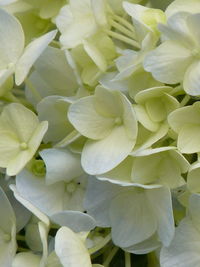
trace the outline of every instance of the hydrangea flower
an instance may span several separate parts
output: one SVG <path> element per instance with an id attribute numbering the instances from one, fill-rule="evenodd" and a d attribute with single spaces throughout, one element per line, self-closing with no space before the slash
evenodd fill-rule
<path id="1" fill-rule="evenodd" d="M 90 174 L 99 174 L 110 170 L 119 164 L 124 159 L 125 159 L 134 147 L 137 135 L 137 120 L 133 109 L 130 102 L 128 100 L 124 95 L 117 91 L 110 91 L 101 87 L 97 87 L 94 96 L 85 97 L 72 104 L 69 109 L 68 116 L 69 120 L 78 131 L 83 135 L 89 138 L 83 149 L 81 161 L 85 171 Z"/>
<path id="2" fill-rule="evenodd" d="M 199 38 L 198 40 L 199 30 L 198 28 L 200 16 L 199 14 L 191 14 L 187 12 L 179 12 L 168 18 L 167 25 L 159 25 L 159 30 L 162 32 L 164 40 L 161 45 L 151 52 L 146 56 L 144 62 L 144 66 L 145 70 L 151 72 L 154 78 L 164 83 L 170 84 L 174 84 L 178 83 L 183 82 L 184 89 L 188 94 L 193 95 L 198 95 L 200 94 L 198 82 L 199 82 L 198 77 L 199 63 Z"/>
<path id="3" fill-rule="evenodd" d="M 0 150 L 1 154 L 0 161 L 0 167 L 6 168 L 7 174 L 11 176 L 19 173 L 32 158 L 36 152 L 39 146 L 48 127 L 47 121 L 39 122 L 38 117 L 30 110 L 26 108 L 22 105 L 17 103 L 13 103 L 6 106 L 0 116 Z"/>

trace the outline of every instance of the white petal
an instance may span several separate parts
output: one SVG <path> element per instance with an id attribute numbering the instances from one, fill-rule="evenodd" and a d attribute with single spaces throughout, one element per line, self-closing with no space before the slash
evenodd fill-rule
<path id="1" fill-rule="evenodd" d="M 198 95 L 200 95 L 200 90 L 199 86 L 200 80 L 200 61 L 195 61 L 187 70 L 184 76 L 183 87 L 187 94 L 195 96 Z"/>
<path id="2" fill-rule="evenodd" d="M 113 242 L 117 245 L 122 247 L 126 247 L 134 245 L 143 241 L 151 236 L 156 231 L 157 225 L 156 218 L 154 214 L 152 214 L 151 205 L 150 207 L 148 201 L 146 198 L 146 193 L 138 192 L 133 189 L 132 191 L 128 191 L 120 194 L 113 199 L 111 203 L 109 214 L 110 219 L 112 228 L 112 236 Z"/>
<path id="3" fill-rule="evenodd" d="M 105 138 L 101 140 L 97 141 L 88 140 L 85 145 L 83 149 L 81 160 L 82 165 L 84 170 L 88 173 L 93 175 L 96 174 L 101 174 L 111 170 L 124 160 L 132 150 L 135 144 L 136 140 L 128 138 L 125 127 L 119 126 L 114 128 L 110 134 Z"/>
<path id="4" fill-rule="evenodd" d="M 46 149 L 41 151 L 40 154 L 44 161 L 47 169 L 46 177 L 46 181 L 48 185 L 49 184 L 55 183 L 59 181 L 64 181 L 68 182 L 72 180 L 74 178 L 79 176 L 84 173 L 83 172 L 80 162 L 80 156 L 77 154 L 72 153 L 70 150 L 64 149 L 56 149 L 52 148 L 50 149 Z"/>
<path id="5" fill-rule="evenodd" d="M 186 49 L 185 47 L 174 41 L 166 41 L 146 56 L 144 62 L 144 69 L 147 71 L 152 73 L 153 77 L 159 81 L 170 84 L 173 84 L 178 83 L 183 80 L 184 73 L 185 73 L 188 67 L 191 63 L 193 59 L 190 50 Z"/>
<path id="6" fill-rule="evenodd" d="M 156 216 L 158 224 L 158 234 L 161 241 L 164 245 L 165 246 L 169 246 L 169 245 L 172 240 L 174 236 L 175 227 L 174 226 L 174 220 L 172 207 L 172 203 L 170 190 L 166 187 L 162 187 L 157 189 L 147 190 L 147 197 L 151 206 L 154 216 Z"/>
<path id="7" fill-rule="evenodd" d="M 62 201 L 63 201 L 62 197 L 64 189 L 63 188 L 63 183 L 58 183 L 54 185 L 47 186 L 45 183 L 45 178 L 43 177 L 39 177 L 35 176 L 30 172 L 25 169 L 17 175 L 16 180 L 16 186 L 18 191 L 21 196 L 30 202 L 39 209 L 46 214 L 51 215 L 56 212 L 62 210 Z"/>
<path id="8" fill-rule="evenodd" d="M 66 226 L 76 232 L 89 231 L 93 229 L 96 225 L 96 222 L 90 215 L 77 211 L 66 210 L 61 212 L 53 214 L 51 217 L 51 220 L 57 224 L 58 224 L 61 226 Z"/>
<path id="9" fill-rule="evenodd" d="M 15 185 L 10 185 L 10 187 L 14 194 L 15 198 L 31 212 L 43 222 L 48 226 L 50 225 L 50 223 L 48 217 L 45 215 L 33 205 L 28 201 L 21 196 L 17 190 Z"/>
<path id="10" fill-rule="evenodd" d="M 110 132 L 113 127 L 114 122 L 113 118 L 107 118 L 100 115 L 102 114 L 97 113 L 96 109 L 95 108 L 94 98 L 93 96 L 89 96 L 81 99 L 72 104 L 69 109 L 68 116 L 69 120 L 78 131 L 83 135 L 89 138 L 94 139 L 101 139 L 107 136 Z M 103 105 L 102 108 L 103 110 Z"/>
<path id="11" fill-rule="evenodd" d="M 200 151 L 200 143 L 199 139 L 200 129 L 200 125 L 190 124 L 183 126 L 180 132 L 179 131 L 177 146 L 181 153 L 195 153 Z"/>
<path id="12" fill-rule="evenodd" d="M 84 267 L 90 267 L 92 266 L 89 254 L 81 239 L 79 239 L 77 235 L 68 228 L 66 227 L 61 227 L 58 231 L 55 238 L 55 251 L 60 260 L 63 265 L 63 266 L 70 267 L 75 267 L 79 266 Z"/>
<path id="13" fill-rule="evenodd" d="M 40 258 L 41 260 L 40 256 L 36 255 L 31 252 L 23 252 L 16 254 L 16 255 L 12 263 L 12 267 L 28 267 L 26 266 L 34 267 L 38 267 L 40 263 Z"/>
<path id="14" fill-rule="evenodd" d="M 0 69 L 3 69 L 7 67 L 9 63 L 11 63 L 15 64 L 18 59 L 22 53 L 24 48 L 24 35 L 23 30 L 21 25 L 15 17 L 9 14 L 2 9 L 0 9 L 0 22 L 1 20 L 0 29 L 0 41 L 1 39 L 0 46 Z"/>
<path id="15" fill-rule="evenodd" d="M 186 219 L 184 219 L 180 224 L 176 230 L 175 236 L 169 248 L 163 248 L 161 251 L 161 266 L 164 267 L 199 267 L 200 257 L 200 235 L 198 231 L 197 231 L 190 220 Z"/>
<path id="16" fill-rule="evenodd" d="M 20 85 L 24 80 L 28 74 L 32 66 L 51 41 L 53 40 L 57 32 L 57 30 L 54 30 L 36 39 L 29 44 L 25 49 L 22 55 L 18 61 L 16 65 L 15 76 L 15 81 L 17 85 Z"/>

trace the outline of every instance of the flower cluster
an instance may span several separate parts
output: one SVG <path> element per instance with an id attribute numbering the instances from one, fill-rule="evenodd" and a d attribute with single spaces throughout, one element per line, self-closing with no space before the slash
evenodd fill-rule
<path id="1" fill-rule="evenodd" d="M 130 267 L 134 254 L 145 254 L 149 267 L 200 267 L 200 80 L 200 0 L 34 0 L 0 0 L 0 215 L 0 267 L 100 267 L 117 266 L 119 249 L 124 252 L 124 267 Z M 133 266 L 137 266 L 136 260 Z"/>

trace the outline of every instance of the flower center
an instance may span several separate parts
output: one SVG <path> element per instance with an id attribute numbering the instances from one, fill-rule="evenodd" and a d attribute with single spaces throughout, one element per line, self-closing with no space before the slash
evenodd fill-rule
<path id="1" fill-rule="evenodd" d="M 20 149 L 22 150 L 26 150 L 28 147 L 27 143 L 23 142 L 20 144 Z"/>
<path id="2" fill-rule="evenodd" d="M 71 182 L 66 185 L 66 189 L 68 193 L 72 193 L 76 190 L 77 184 L 73 182 Z"/>

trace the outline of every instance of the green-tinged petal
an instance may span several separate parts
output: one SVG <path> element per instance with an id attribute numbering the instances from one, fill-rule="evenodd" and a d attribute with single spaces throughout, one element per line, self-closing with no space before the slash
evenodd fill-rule
<path id="1" fill-rule="evenodd" d="M 154 121 L 150 118 L 148 113 L 147 113 L 146 109 L 143 105 L 139 105 L 135 104 L 134 107 L 135 112 L 138 120 L 145 128 L 152 132 L 156 132 L 159 129 L 160 125 L 159 123 Z"/>
<path id="2" fill-rule="evenodd" d="M 19 140 L 19 142 L 28 142 L 32 136 L 33 132 L 37 127 L 39 123 L 39 121 L 37 117 L 33 112 L 22 105 L 17 103 L 13 103 L 6 106 L 1 114 L 1 119 L 2 119 L 5 126 L 4 127 L 8 128 L 8 127 L 15 133 Z M 0 126 L 2 129 L 1 125 Z"/>
<path id="3" fill-rule="evenodd" d="M 49 267 L 63 267 L 63 265 L 61 264 L 59 259 L 55 252 L 56 251 L 54 251 L 50 253 L 47 259 L 46 266 Z"/>
<path id="4" fill-rule="evenodd" d="M 80 156 L 77 154 L 73 153 L 69 150 L 65 149 L 57 149 L 51 148 L 53 149 L 46 149 L 41 151 L 40 154 L 44 161 L 46 166 L 46 183 L 49 184 L 55 183 L 59 181 L 64 181 L 68 182 L 84 173 L 83 172 L 80 161 Z"/>
<path id="5" fill-rule="evenodd" d="M 144 192 L 137 192 L 137 190 L 133 190 L 122 193 L 117 196 L 112 200 L 110 208 L 109 215 L 112 227 L 112 238 L 114 243 L 119 246 L 123 247 L 127 247 L 138 243 L 150 237 L 156 230 L 157 226 L 156 217 L 152 214 L 151 207 L 146 197 L 146 195 L 143 189 L 140 189 Z"/>
<path id="6" fill-rule="evenodd" d="M 41 258 L 40 256 L 35 254 L 31 252 L 21 252 L 17 254 L 16 255 L 12 263 L 12 267 L 28 267 L 26 266 L 34 267 L 38 267 L 40 263 Z"/>
<path id="7" fill-rule="evenodd" d="M 132 180 L 134 183 L 149 184 L 153 182 L 159 178 L 158 167 L 162 159 L 162 157 L 158 154 L 148 156 L 135 158 L 133 161 L 132 176 Z M 145 167 L 145 168 L 143 167 L 144 165 Z"/>
<path id="8" fill-rule="evenodd" d="M 98 67 L 102 72 L 105 72 L 107 68 L 107 64 L 106 60 L 104 56 L 98 48 L 90 41 L 84 40 L 83 42 L 83 46 L 85 50 L 87 53 Z"/>
<path id="9" fill-rule="evenodd" d="M 101 140 L 97 141 L 88 140 L 85 145 L 83 149 L 81 160 L 82 166 L 85 171 L 90 174 L 101 174 L 111 170 L 124 160 L 132 150 L 135 144 L 136 139 L 129 139 L 127 135 L 126 130 L 123 126 L 116 126 L 109 135 L 105 138 Z"/>
<path id="10" fill-rule="evenodd" d="M 106 5 L 105 3 L 107 2 L 100 0 L 91 0 L 91 6 L 94 13 L 94 16 L 98 25 L 102 26 L 102 27 L 107 25 L 108 21 L 107 23 L 106 10 Z"/>
<path id="11" fill-rule="evenodd" d="M 151 206 L 151 211 L 157 219 L 157 224 L 158 230 L 157 228 L 159 238 L 161 242 L 162 242 L 164 246 L 169 246 L 169 245 L 172 240 L 174 236 L 175 227 L 174 226 L 174 221 L 171 196 L 170 190 L 166 187 L 163 187 L 146 191 L 147 196 L 147 200 Z"/>
<path id="12" fill-rule="evenodd" d="M 200 77 L 199 79 L 200 73 L 199 69 L 200 67 L 200 63 L 199 61 L 195 61 L 187 70 L 185 74 L 183 84 L 184 90 L 185 90 L 187 94 L 195 96 L 198 95 L 200 95 L 199 82 L 200 84 Z"/>
<path id="13" fill-rule="evenodd" d="M 186 124 L 188 125 L 183 126 L 179 133 L 178 138 L 177 146 L 181 153 L 195 153 L 200 151 L 200 142 L 199 138 L 200 132 L 200 125 L 190 124 Z"/>
<path id="14" fill-rule="evenodd" d="M 55 238 L 55 251 L 60 260 L 63 265 L 63 266 L 70 267 L 75 267 L 79 266 L 84 267 L 90 267 L 92 266 L 89 254 L 82 240 L 73 232 L 68 228 L 66 227 L 61 227 L 58 231 Z"/>
<path id="15" fill-rule="evenodd" d="M 178 43 L 174 41 L 166 41 L 146 56 L 144 62 L 144 67 L 146 71 L 151 72 L 154 78 L 161 82 L 172 84 L 178 83 L 183 80 L 183 77 L 189 65 L 191 64 L 192 60 L 191 51 Z"/>
<path id="16" fill-rule="evenodd" d="M 198 105 L 196 101 L 195 105 L 191 106 L 188 106 L 180 108 L 174 111 L 168 116 L 168 120 L 169 124 L 174 131 L 178 133 L 180 132 L 184 125 L 199 125 L 200 123 L 199 111 L 197 110 L 200 110 L 199 103 Z"/>
<path id="17" fill-rule="evenodd" d="M 15 64 L 18 59 L 22 53 L 24 48 L 24 35 L 23 30 L 21 25 L 15 17 L 9 14 L 5 11 L 2 9 L 0 9 L 0 22 L 1 20 L 0 29 L 0 41 L 1 39 L 0 46 L 0 69 L 5 69 L 3 68 L 9 67 L 9 64 Z"/>
<path id="18" fill-rule="evenodd" d="M 139 129 L 139 131 L 137 140 L 136 145 L 134 151 L 133 151 L 135 155 L 146 149 L 150 147 L 159 140 L 167 134 L 169 128 L 168 124 L 164 123 L 162 124 L 161 124 L 157 131 L 152 133 L 153 132 L 147 131 L 144 127 L 140 126 Z"/>
<path id="19" fill-rule="evenodd" d="M 198 194 L 192 194 L 189 200 L 189 215 L 192 221 L 195 228 L 199 231 L 200 231 L 200 212 L 199 214 L 200 208 L 200 195 Z"/>
<path id="20" fill-rule="evenodd" d="M 100 115 L 95 108 L 94 98 L 93 96 L 89 96 L 81 99 L 76 102 L 70 106 L 69 110 L 68 115 L 69 120 L 78 131 L 83 135 L 89 138 L 94 139 L 100 139 L 105 138 L 109 134 L 112 129 L 114 125 L 114 119 L 109 117 L 107 118 Z M 103 110 L 103 105 L 102 108 Z"/>
<path id="21" fill-rule="evenodd" d="M 189 0 L 191 1 L 185 0 L 175 0 L 168 6 L 165 12 L 167 16 L 168 17 L 169 17 L 176 13 L 181 12 L 198 13 L 200 13 L 200 5 L 199 0 Z"/>
<path id="22" fill-rule="evenodd" d="M 0 211 L 2 215 L 2 217 L 0 223 L 0 264 L 1 266 L 10 267 L 14 256 L 16 252 L 16 223 L 14 212 L 8 199 L 3 190 L 0 187 Z"/>
<path id="23" fill-rule="evenodd" d="M 138 130 L 137 117 L 135 112 L 131 104 L 127 98 L 127 97 L 122 94 L 121 95 L 121 99 L 123 107 L 123 120 L 124 126 L 126 130 L 128 138 L 133 139 L 131 140 L 136 140 L 138 134 Z"/>
<path id="24" fill-rule="evenodd" d="M 20 152 L 19 143 L 16 137 L 12 132 L 8 131 L 3 131 L 5 132 L 0 131 L 0 152 L 1 150 L 0 157 L 0 166 L 4 168 L 6 168 L 8 165 L 11 159 L 15 158 L 18 154 Z"/>
<path id="25" fill-rule="evenodd" d="M 0 71 L 0 86 L 3 86 L 6 81 L 7 81 L 10 76 L 11 78 L 11 76 L 14 72 L 14 66 L 11 66 L 11 67 L 7 69 L 8 68 L 1 70 Z"/>
<path id="26" fill-rule="evenodd" d="M 19 142 L 18 144 L 20 148 L 19 152 L 14 156 L 16 157 L 11 158 L 7 166 L 7 173 L 10 177 L 11 176 L 18 174 L 32 158 L 33 157 L 41 142 L 45 133 L 47 130 L 48 126 L 47 122 L 43 121 L 45 122 L 41 122 L 34 131 L 28 143 L 21 143 L 21 146 L 25 146 L 25 148 L 21 148 Z"/>
<path id="27" fill-rule="evenodd" d="M 24 80 L 28 74 L 32 66 L 51 41 L 54 39 L 57 32 L 57 30 L 54 30 L 32 41 L 25 49 L 22 55 L 18 61 L 16 65 L 15 74 L 15 81 L 17 85 L 20 85 Z"/>
<path id="28" fill-rule="evenodd" d="M 187 186 L 189 190 L 193 193 L 199 193 L 200 191 L 200 163 L 198 162 L 196 163 L 194 163 L 189 170 L 187 178 Z"/>
<path id="29" fill-rule="evenodd" d="M 60 0 L 55 1 L 53 0 L 46 0 L 42 1 L 39 14 L 41 18 L 46 19 L 51 18 L 56 16 L 63 4 L 64 6 L 65 2 L 66 1 Z"/>
<path id="30" fill-rule="evenodd" d="M 98 176 L 98 179 L 105 178 L 107 178 L 113 180 L 118 180 L 124 182 L 130 182 L 131 180 L 131 174 L 133 162 L 133 158 L 131 157 L 127 157 L 125 160 L 116 167 L 110 171 L 106 173 L 102 174 Z"/>
<path id="31" fill-rule="evenodd" d="M 199 267 L 200 257 L 199 250 L 200 252 L 200 234 L 195 228 L 192 222 L 188 219 L 184 219 L 176 230 L 174 239 L 168 248 L 163 247 L 161 251 L 160 262 L 161 260 L 161 266 L 164 267 L 187 267 L 191 266 L 195 267 Z"/>
<path id="32" fill-rule="evenodd" d="M 38 224 L 39 231 L 40 235 L 40 237 L 42 244 L 43 250 L 42 250 L 43 252 L 40 264 L 40 266 L 45 266 L 46 264 L 47 259 L 48 255 L 48 246 L 47 242 L 49 226 L 44 223 L 45 222 L 39 221 Z"/>

